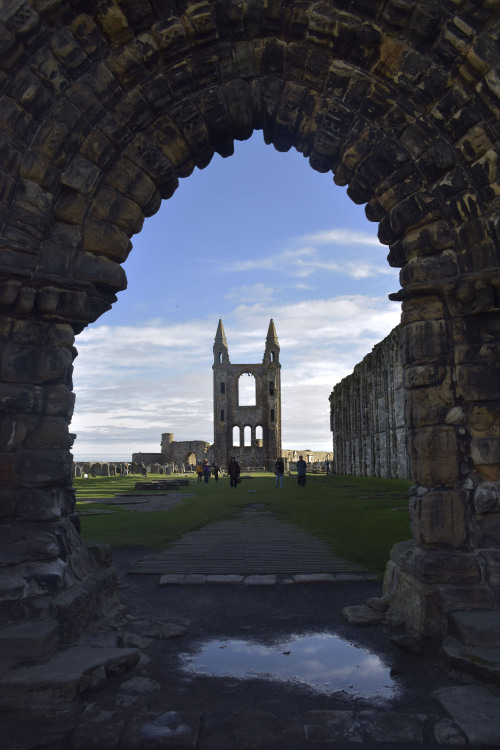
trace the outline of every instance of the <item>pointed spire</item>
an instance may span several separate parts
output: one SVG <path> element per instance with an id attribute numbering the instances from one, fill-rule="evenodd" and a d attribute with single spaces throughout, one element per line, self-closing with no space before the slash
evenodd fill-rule
<path id="1" fill-rule="evenodd" d="M 213 348 L 214 356 L 214 364 L 230 364 L 229 360 L 228 347 L 225 333 L 221 318 L 219 321 L 216 334 Z"/>
<path id="2" fill-rule="evenodd" d="M 220 343 L 225 347 L 227 348 L 227 342 L 225 333 L 221 319 L 219 319 L 217 330 L 215 338 L 215 342 L 218 344 Z"/>
<path id="3" fill-rule="evenodd" d="M 267 336 L 266 341 L 266 348 L 273 347 L 279 349 L 279 344 L 275 327 L 273 319 L 271 319 L 270 322 Z"/>

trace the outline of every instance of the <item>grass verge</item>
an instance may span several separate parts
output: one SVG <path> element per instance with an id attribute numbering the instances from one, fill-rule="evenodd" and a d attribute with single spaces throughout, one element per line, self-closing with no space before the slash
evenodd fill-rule
<path id="1" fill-rule="evenodd" d="M 409 481 L 327 475 L 308 475 L 306 488 L 298 488 L 295 476 L 285 477 L 283 489 L 276 489 L 274 475 L 262 473 L 244 477 L 237 490 L 231 490 L 227 478 L 200 484 L 193 478 L 185 492 L 192 496 L 184 498 L 181 504 L 167 512 L 134 512 L 114 506 L 115 514 L 82 517 L 82 534 L 84 538 L 108 543 L 114 546 L 140 546 L 158 551 L 187 532 L 233 515 L 250 503 L 263 503 L 280 518 L 293 523 L 325 541 L 335 555 L 358 563 L 375 572 L 383 573 L 392 545 L 410 537 L 408 506 Z M 77 509 L 99 508 L 110 510 L 110 506 L 99 504 L 98 499 L 136 493 L 134 487 L 141 477 L 102 477 L 74 480 L 77 497 Z"/>

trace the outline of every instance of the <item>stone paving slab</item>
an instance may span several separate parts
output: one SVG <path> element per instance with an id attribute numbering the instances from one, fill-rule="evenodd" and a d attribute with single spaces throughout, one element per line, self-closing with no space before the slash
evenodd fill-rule
<path id="1" fill-rule="evenodd" d="M 500 747 L 500 697 L 484 686 L 477 685 L 445 687 L 436 691 L 432 694 L 443 708 L 448 712 L 455 723 L 465 735 L 471 746 L 489 746 Z"/>
<path id="2" fill-rule="evenodd" d="M 270 511 L 248 508 L 233 518 L 217 522 L 187 533 L 180 539 L 170 544 L 164 552 L 148 555 L 135 561 L 128 572 L 132 574 L 179 575 L 231 576 L 272 575 L 293 575 L 296 583 L 301 582 L 299 576 L 313 575 L 348 576 L 343 580 L 354 580 L 360 576 L 366 577 L 373 574 L 356 564 L 334 556 L 327 544 L 291 523 L 278 519 Z"/>
<path id="3" fill-rule="evenodd" d="M 60 706 L 70 703 L 86 690 L 104 686 L 109 676 L 119 674 L 129 669 L 139 660 L 140 652 L 135 648 L 105 648 L 72 647 L 59 651 L 46 663 L 20 667 L 7 672 L 0 680 L 0 705 L 4 708 L 25 706 L 26 708 Z"/>

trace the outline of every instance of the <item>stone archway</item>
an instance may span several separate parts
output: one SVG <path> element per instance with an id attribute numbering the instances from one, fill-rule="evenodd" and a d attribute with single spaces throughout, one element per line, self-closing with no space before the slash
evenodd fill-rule
<path id="1" fill-rule="evenodd" d="M 80 11 L 76 2 L 23 0 L 0 7 L 1 162 L 0 247 L 2 453 L 0 459 L 2 540 L 1 623 L 58 616 L 60 600 L 86 595 L 90 612 L 101 609 L 114 580 L 111 571 L 99 568 L 76 534 L 70 458 L 73 399 L 71 377 L 75 335 L 109 309 L 127 283 L 121 266 L 131 249 L 131 237 L 194 169 L 207 167 L 214 153 L 231 156 L 235 139 L 246 139 L 258 128 L 277 150 L 295 148 L 307 156 L 313 169 L 332 173 L 356 203 L 365 203 L 368 218 L 379 223 L 379 238 L 389 246 L 389 264 L 401 268 L 402 327 L 408 445 L 415 487 L 411 502 L 414 543 L 395 550 L 386 578 L 386 589 L 413 629 L 430 636 L 447 632 L 447 612 L 462 608 L 495 608 L 500 558 L 497 505 L 500 474 L 498 225 L 500 216 L 496 119 L 500 108 L 497 41 L 500 15 L 495 3 L 399 0 L 333 0 L 329 2 L 142 0 L 101 0 Z"/>

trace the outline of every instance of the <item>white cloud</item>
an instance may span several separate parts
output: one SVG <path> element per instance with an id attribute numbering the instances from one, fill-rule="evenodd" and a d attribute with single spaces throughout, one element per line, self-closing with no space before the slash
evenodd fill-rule
<path id="1" fill-rule="evenodd" d="M 305 235 L 300 240 L 311 243 L 315 245 L 326 245 L 330 244 L 371 246 L 383 247 L 375 234 L 371 234 L 364 232 L 354 231 L 350 229 L 332 229 Z"/>
<path id="2" fill-rule="evenodd" d="M 290 240 L 291 247 L 264 257 L 257 257 L 228 264 L 225 270 L 233 272 L 244 272 L 262 270 L 277 272 L 299 278 L 307 278 L 318 273 L 342 274 L 356 280 L 383 275 L 394 275 L 394 270 L 388 267 L 383 253 L 384 247 L 375 236 L 362 232 L 357 232 L 345 229 L 323 231 Z M 367 248 L 372 249 L 377 247 L 380 251 L 380 264 L 364 257 Z M 356 250 L 357 258 L 351 257 Z"/>
<path id="3" fill-rule="evenodd" d="M 79 435 L 73 450 L 76 457 L 90 453 L 95 457 L 130 458 L 133 451 L 158 452 L 162 432 L 173 432 L 178 440 L 200 439 L 213 442 L 212 371 L 213 356 L 212 347 L 218 320 L 213 317 L 171 325 L 152 320 L 144 326 L 94 326 L 81 333 L 76 342 L 80 355 L 75 362 L 76 409 L 71 430 Z M 399 322 L 399 307 L 375 296 L 348 295 L 320 300 L 309 300 L 272 307 L 265 301 L 237 305 L 223 320 L 232 363 L 261 361 L 270 318 L 274 319 L 281 348 L 282 378 L 282 434 L 284 447 L 331 449 L 328 397 L 335 383 L 351 372 L 353 367 Z"/>

